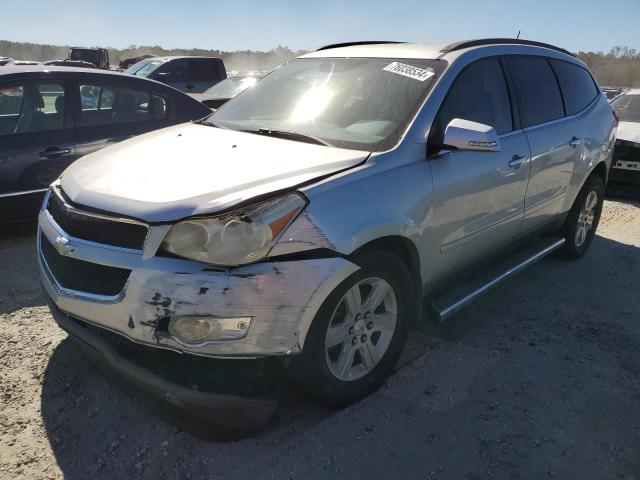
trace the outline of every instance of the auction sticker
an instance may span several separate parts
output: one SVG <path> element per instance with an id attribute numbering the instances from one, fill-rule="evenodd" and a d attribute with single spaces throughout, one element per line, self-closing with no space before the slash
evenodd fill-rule
<path id="1" fill-rule="evenodd" d="M 424 81 L 432 77 L 435 73 L 431 70 L 422 69 L 414 66 L 398 62 L 394 62 L 383 68 L 383 70 L 405 76 L 420 81 Z"/>

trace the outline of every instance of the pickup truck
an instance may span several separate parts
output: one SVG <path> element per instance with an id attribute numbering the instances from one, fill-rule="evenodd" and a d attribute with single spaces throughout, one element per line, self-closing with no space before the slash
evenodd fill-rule
<path id="1" fill-rule="evenodd" d="M 182 56 L 174 56 L 170 57 L 155 57 L 142 60 L 125 70 L 125 73 L 159 81 L 187 93 L 201 93 L 221 81 L 227 78 L 226 70 L 222 59 L 214 57 Z"/>

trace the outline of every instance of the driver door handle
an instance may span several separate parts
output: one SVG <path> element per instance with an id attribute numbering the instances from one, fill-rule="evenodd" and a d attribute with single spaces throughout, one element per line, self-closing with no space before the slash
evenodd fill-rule
<path id="1" fill-rule="evenodd" d="M 578 137 L 574 136 L 569 143 L 569 146 L 573 148 L 575 148 L 581 143 L 583 139 Z"/>
<path id="2" fill-rule="evenodd" d="M 40 157 L 53 158 L 57 158 L 62 156 L 71 154 L 71 148 L 65 147 L 66 148 L 53 147 L 49 147 L 39 152 Z"/>
<path id="3" fill-rule="evenodd" d="M 509 163 L 509 167 L 510 167 L 517 170 L 526 160 L 526 156 L 520 155 L 514 155 L 510 162 Z"/>

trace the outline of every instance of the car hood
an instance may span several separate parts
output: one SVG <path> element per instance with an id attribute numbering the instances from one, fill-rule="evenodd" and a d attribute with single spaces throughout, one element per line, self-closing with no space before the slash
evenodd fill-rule
<path id="1" fill-rule="evenodd" d="M 618 124 L 616 139 L 640 143 L 640 123 L 636 122 L 629 122 L 623 121 Z"/>
<path id="2" fill-rule="evenodd" d="M 150 222 L 169 222 L 193 215 L 211 213 L 224 210 L 254 197 L 292 188 L 327 175 L 358 165 L 367 159 L 369 152 L 342 149 L 217 128 L 198 124 L 182 124 L 146 134 L 88 155 L 72 164 L 61 176 L 61 187 L 72 202 L 104 211 L 117 213 Z"/>
<path id="3" fill-rule="evenodd" d="M 226 96 L 222 96 L 213 94 L 208 94 L 206 92 L 202 93 L 193 93 L 188 95 L 197 100 L 201 102 L 202 102 L 206 100 L 224 100 L 222 99 L 228 100 L 235 97 Z"/>

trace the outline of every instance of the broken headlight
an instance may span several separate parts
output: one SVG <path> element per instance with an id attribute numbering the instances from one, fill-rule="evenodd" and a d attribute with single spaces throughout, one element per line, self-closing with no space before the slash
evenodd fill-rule
<path id="1" fill-rule="evenodd" d="M 279 237 L 305 207 L 307 201 L 301 195 L 293 193 L 227 214 L 215 217 L 186 220 L 176 224 L 170 229 L 162 244 L 162 249 L 178 256 L 220 266 L 234 266 L 247 264 L 264 259 Z"/>

